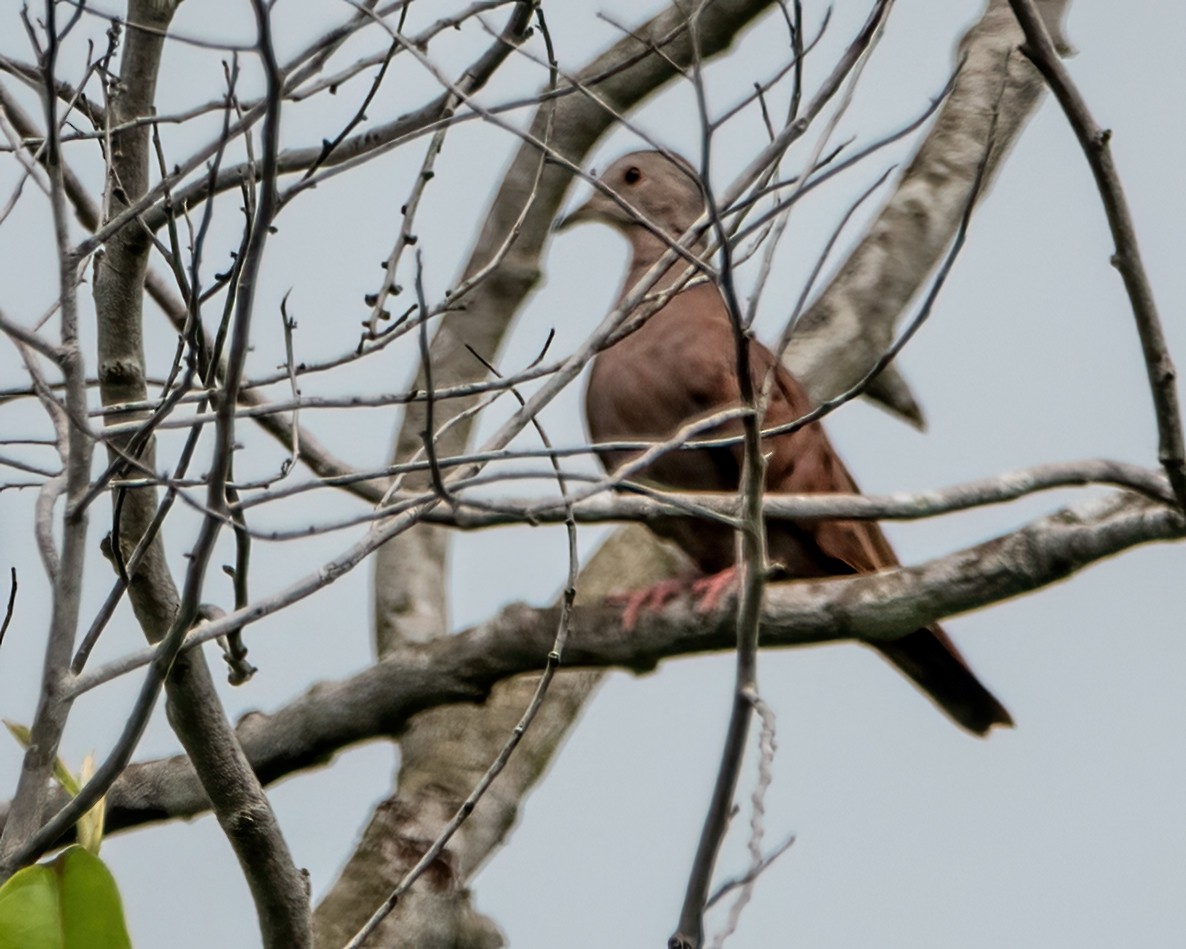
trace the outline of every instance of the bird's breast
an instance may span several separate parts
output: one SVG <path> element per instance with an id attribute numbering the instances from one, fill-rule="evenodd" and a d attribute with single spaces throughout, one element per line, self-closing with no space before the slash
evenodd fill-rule
<path id="1" fill-rule="evenodd" d="M 642 327 L 595 358 L 591 369 L 585 400 L 588 427 L 595 443 L 668 440 L 691 421 L 739 403 L 731 329 L 723 320 L 705 319 L 703 314 L 673 305 L 682 302 L 682 293 L 669 306 L 653 315 Z M 727 452 L 673 450 L 661 456 L 642 473 L 645 478 L 673 488 L 697 490 L 731 490 L 736 487 L 737 467 Z M 637 456 L 638 451 L 608 450 L 598 453 L 603 463 L 611 470 Z M 705 287 L 715 295 L 716 288 Z"/>

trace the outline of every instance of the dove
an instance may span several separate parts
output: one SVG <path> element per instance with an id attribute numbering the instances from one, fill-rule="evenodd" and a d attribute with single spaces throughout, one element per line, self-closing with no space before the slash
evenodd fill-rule
<path id="1" fill-rule="evenodd" d="M 703 278 L 674 294 L 644 322 L 593 358 L 585 398 L 587 425 L 595 444 L 664 441 L 690 422 L 741 405 L 736 345 L 727 305 L 715 281 Z M 642 150 L 620 157 L 597 179 L 604 186 L 558 224 L 560 230 L 586 221 L 606 224 L 626 238 L 632 251 L 622 292 L 623 297 L 701 216 L 706 205 L 701 183 L 691 164 L 669 153 Z M 1013 722 L 1008 712 L 976 677 L 945 632 L 937 624 L 872 646 L 910 679 L 958 724 L 978 736 Z M 766 523 L 768 558 L 782 579 L 818 578 L 873 573 L 900 564 L 878 524 L 868 521 L 837 520 L 802 522 L 779 520 Z M 855 493 L 859 490 L 818 421 L 797 430 L 763 439 L 766 462 L 764 490 L 769 494 Z M 728 525 L 692 517 L 674 517 L 654 529 L 680 546 L 707 577 L 682 589 L 700 596 L 698 609 L 711 609 L 734 582 L 736 550 L 734 531 Z M 675 491 L 736 492 L 741 476 L 743 448 L 739 441 L 727 447 L 666 451 L 631 477 Z M 761 392 L 769 373 L 774 377 L 762 425 L 767 430 L 798 419 L 813 407 L 808 395 L 768 348 L 752 338 L 748 344 L 754 392 Z M 658 606 L 678 588 L 670 583 L 632 598 L 624 614 L 624 625 L 633 625 L 641 605 Z M 611 472 L 640 455 L 638 450 L 599 449 L 600 462 Z M 688 265 L 679 259 L 660 277 L 655 289 L 671 289 Z M 740 422 L 732 419 L 696 436 L 701 439 L 741 433 Z"/>

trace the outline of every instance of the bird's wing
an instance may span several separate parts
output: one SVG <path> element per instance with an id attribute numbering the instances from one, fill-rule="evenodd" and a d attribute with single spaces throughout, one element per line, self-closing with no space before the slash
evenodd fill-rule
<path id="1" fill-rule="evenodd" d="M 764 447 L 767 455 L 766 490 L 772 493 L 859 493 L 856 484 L 819 423 L 811 423 L 800 430 L 768 439 Z M 809 534 L 827 565 L 826 573 L 869 572 L 897 565 L 898 560 L 880 528 L 874 521 L 830 520 L 801 525 L 796 531 Z M 764 346 L 755 341 L 751 346 L 751 363 L 755 389 L 759 391 L 769 372 L 774 375 L 770 398 L 763 421 L 765 430 L 802 418 L 813 406 L 803 389 Z M 772 524 L 770 530 L 776 533 L 779 529 Z"/>
<path id="2" fill-rule="evenodd" d="M 949 637 L 937 624 L 911 633 L 894 641 L 870 644 L 920 686 L 941 708 L 974 733 L 985 734 L 995 724 L 1012 725 L 1010 714 L 976 678 Z M 899 561 L 879 525 L 871 521 L 831 520 L 809 524 L 768 523 L 767 532 L 772 558 L 800 556 L 800 576 L 803 563 L 812 564 L 811 546 L 804 547 L 805 537 L 815 548 L 816 564 L 829 574 L 866 573 L 897 565 Z M 772 492 L 799 493 L 825 492 L 857 493 L 856 484 L 818 425 L 810 425 L 785 439 L 771 438 L 766 489 Z M 756 375 L 772 371 L 776 374 L 764 427 L 768 428 L 801 417 L 811 405 L 798 383 L 774 360 L 773 354 L 756 344 L 752 357 Z"/>

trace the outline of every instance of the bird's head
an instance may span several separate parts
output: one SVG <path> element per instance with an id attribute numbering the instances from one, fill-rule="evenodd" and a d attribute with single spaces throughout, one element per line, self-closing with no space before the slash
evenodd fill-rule
<path id="1" fill-rule="evenodd" d="M 640 231 L 653 232 L 657 230 L 668 239 L 679 238 L 704 212 L 705 202 L 699 179 L 691 165 L 685 161 L 656 151 L 640 151 L 625 155 L 615 161 L 598 179 L 612 194 L 597 188 L 588 200 L 560 221 L 556 228 L 561 231 L 581 222 L 596 221 L 608 224 L 631 238 Z"/>

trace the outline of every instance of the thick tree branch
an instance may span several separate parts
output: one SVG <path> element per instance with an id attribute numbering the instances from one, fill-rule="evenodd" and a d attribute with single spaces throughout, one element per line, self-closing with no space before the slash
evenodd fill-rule
<path id="1" fill-rule="evenodd" d="M 959 225 L 981 165 L 990 128 L 995 120 L 994 145 L 983 171 L 983 189 L 988 187 L 1037 104 L 1044 85 L 1039 74 L 1014 51 L 1022 37 L 1006 0 L 991 0 L 983 16 L 961 39 L 958 55 L 959 74 L 934 123 L 887 202 L 831 282 L 804 313 L 783 360 L 818 402 L 842 392 L 869 370 L 890 345 L 896 328 L 908 305 L 943 256 Z M 916 424 L 922 425 L 921 411 L 897 376 L 868 392 Z M 1056 34 L 1068 0 L 1041 0 L 1042 17 Z"/>
<path id="2" fill-rule="evenodd" d="M 178 663 L 166 681 L 170 722 L 186 748 L 242 866 L 256 901 L 265 946 L 307 946 L 309 939 L 309 905 L 306 885 L 293 861 L 265 794 L 251 771 L 223 712 L 203 657 L 195 655 Z M 151 243 L 140 222 L 133 220 L 112 234 L 96 269 L 95 296 L 98 330 L 100 392 L 105 405 L 147 399 L 147 375 L 143 339 L 143 296 Z M 134 123 L 113 135 L 108 182 L 110 215 L 115 217 L 147 193 L 150 156 L 149 127 L 133 121 L 153 112 L 157 79 L 165 38 L 176 4 L 134 0 L 129 6 L 129 19 L 148 28 L 130 28 L 121 62 L 120 82 L 112 100 L 112 123 Z M 141 626 L 150 642 L 167 641 L 170 630 L 182 635 L 189 624 L 158 533 L 144 550 L 129 578 L 128 595 Z M 117 502 L 112 544 L 117 561 L 125 565 L 157 515 L 157 491 L 129 492 Z M 151 470 L 155 468 L 154 440 L 126 436 L 113 438 L 108 455 L 114 465 L 131 456 Z M 186 601 L 194 610 L 201 577 L 192 576 L 203 555 L 196 550 Z M 265 25 L 261 23 L 261 49 L 269 42 Z M 267 116 L 275 125 L 275 97 Z M 87 206 L 80 196 L 74 196 L 76 208 Z M 146 721 L 148 708 L 135 709 Z M 213 479 L 219 492 L 222 483 L 216 473 Z M 132 722 L 125 734 L 139 732 Z M 217 526 L 210 533 L 209 546 L 217 533 Z"/>
<path id="3" fill-rule="evenodd" d="M 766 649 L 842 640 L 886 641 L 948 617 L 1042 588 L 1136 545 L 1186 538 L 1186 519 L 1171 507 L 1118 492 L 1050 515 L 1014 532 L 926 563 L 865 576 L 769 585 L 761 618 L 761 639 Z M 249 714 L 238 726 L 239 739 L 260 780 L 266 784 L 300 770 L 325 764 L 337 751 L 355 742 L 399 734 L 417 713 L 443 704 L 483 702 L 497 682 L 540 667 L 554 637 L 557 611 L 516 604 L 486 622 L 453 637 L 405 647 L 346 681 L 319 685 L 275 714 Z M 631 632 L 622 630 L 619 607 L 597 604 L 576 608 L 566 654 L 570 666 L 615 667 L 646 674 L 666 659 L 734 648 L 735 620 L 728 606 L 710 615 L 697 614 L 691 604 L 680 599 L 659 612 L 644 614 Z M 131 765 L 110 791 L 107 820 L 110 831 L 201 813 L 209 806 L 186 758 Z"/>
<path id="4" fill-rule="evenodd" d="M 362 844 L 316 914 L 318 945 L 335 945 L 355 930 L 416 859 L 481 775 L 469 763 L 491 761 L 525 705 L 529 682 L 510 682 L 481 708 L 448 708 L 419 717 L 402 740 L 398 791 L 376 811 Z M 469 348 L 489 359 L 497 353 L 513 319 L 539 278 L 541 255 L 571 181 L 568 171 L 545 164 L 537 148 L 525 142 L 512 159 L 464 270 L 463 281 L 484 273 L 486 277 L 465 294 L 465 313 L 448 313 L 441 322 L 430 353 L 437 387 L 484 378 L 486 372 Z M 450 930 L 473 917 L 456 889 L 483 862 L 509 829 L 522 795 L 531 787 L 577 714 L 596 679 L 562 674 L 555 679 L 544 714 L 550 724 L 529 734 L 504 775 L 497 806 L 473 815 L 450 847 L 458 855 L 455 872 L 436 879 L 450 883 L 410 893 L 411 900 L 377 937 L 383 946 L 414 946 L 449 939 Z M 577 82 L 596 81 L 599 102 L 577 93 L 542 104 L 531 124 L 532 136 L 549 141 L 577 166 L 620 116 L 676 76 L 693 59 L 683 6 L 673 5 L 580 70 Z M 425 641 L 447 632 L 445 568 L 447 533 L 434 525 L 422 525 L 383 547 L 376 559 L 376 621 L 380 656 L 408 641 Z M 704 57 L 726 50 L 740 30 L 770 5 L 769 0 L 726 0 L 708 5 L 699 13 Z M 393 455 L 402 461 L 420 449 L 425 423 L 423 404 L 408 409 Z M 455 454 L 468 444 L 471 424 L 462 421 L 437 442 L 440 454 Z M 665 560 L 645 539 L 631 557 L 648 563 Z M 469 410 L 474 400 L 458 400 L 447 407 L 451 414 Z M 390 840 L 402 842 L 393 860 Z"/>

